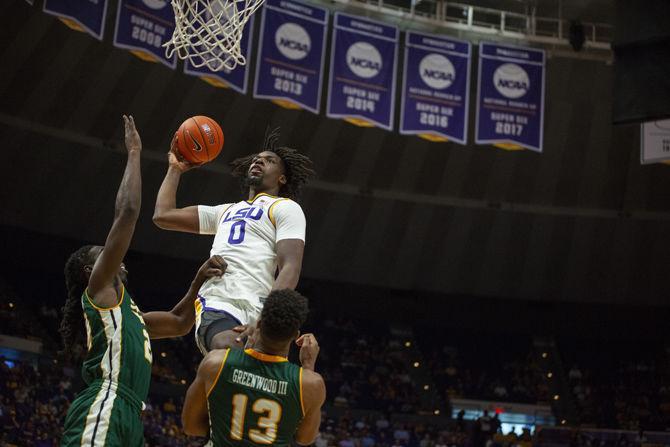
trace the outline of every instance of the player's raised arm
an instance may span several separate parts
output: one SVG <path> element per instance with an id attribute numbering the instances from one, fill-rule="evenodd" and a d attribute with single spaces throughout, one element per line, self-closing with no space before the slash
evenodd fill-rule
<path id="1" fill-rule="evenodd" d="M 140 211 L 141 203 L 141 181 L 140 158 L 142 147 L 140 136 L 136 129 L 133 117 L 124 115 L 125 144 L 127 151 L 127 161 L 125 171 L 116 197 L 114 221 L 108 235 L 103 249 L 92 268 L 88 284 L 88 293 L 98 306 L 109 307 L 116 305 L 118 301 L 114 280 L 118 273 L 131 241 Z"/>
<path id="2" fill-rule="evenodd" d="M 190 206 L 183 208 L 177 208 L 176 203 L 176 196 L 181 174 L 197 166 L 178 159 L 173 141 L 173 146 L 168 154 L 169 160 L 169 165 L 168 170 L 159 190 L 156 201 L 153 218 L 153 222 L 162 229 L 194 233 L 200 233 L 198 206 Z"/>
<path id="3" fill-rule="evenodd" d="M 195 233 L 207 233 L 202 228 L 198 206 L 191 206 L 183 208 L 176 208 L 176 195 L 181 174 L 193 168 L 211 161 L 218 156 L 222 149 L 224 140 L 224 136 L 221 128 L 217 122 L 207 116 L 193 116 L 183 122 L 175 134 L 168 154 L 169 160 L 169 167 L 165 178 L 160 188 L 156 202 L 153 220 L 156 225 L 163 229 Z"/>
<path id="4" fill-rule="evenodd" d="M 157 311 L 144 313 L 143 316 L 150 338 L 154 339 L 184 336 L 190 331 L 193 326 L 195 321 L 194 302 L 197 297 L 198 291 L 207 279 L 217 276 L 222 277 L 227 267 L 225 260 L 221 256 L 215 255 L 208 259 L 199 269 L 187 293 L 175 306 L 171 311 Z"/>
<path id="5" fill-rule="evenodd" d="M 182 424 L 185 434 L 192 436 L 206 436 L 209 432 L 209 418 L 207 402 L 208 394 L 213 386 L 224 361 L 227 350 L 215 350 L 208 353 L 202 361 L 198 369 L 196 377 L 188 389 L 185 398 L 182 413 Z"/>

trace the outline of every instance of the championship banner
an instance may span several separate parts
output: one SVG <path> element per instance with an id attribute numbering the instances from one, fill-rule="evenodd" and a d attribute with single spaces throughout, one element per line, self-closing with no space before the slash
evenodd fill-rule
<path id="1" fill-rule="evenodd" d="M 108 0 L 91 1 L 71 0 L 44 0 L 43 11 L 48 14 L 58 17 L 61 21 L 74 30 L 87 33 L 99 40 L 103 38 Z"/>
<path id="2" fill-rule="evenodd" d="M 664 120 L 660 121 L 654 121 L 641 124 L 641 164 L 663 163 L 670 164 L 670 120 Z"/>
<path id="3" fill-rule="evenodd" d="M 290 0 L 266 0 L 261 19 L 260 46 L 257 58 L 254 91 L 254 97 L 270 99 L 281 106 L 293 109 L 305 109 L 318 114 L 320 109 L 328 14 L 326 9 Z"/>
<path id="4" fill-rule="evenodd" d="M 476 144 L 492 144 L 503 149 L 514 150 L 525 148 L 542 153 L 544 114 L 545 52 L 541 50 L 481 42 L 479 49 L 478 91 L 477 106 Z"/>
<path id="5" fill-rule="evenodd" d="M 383 23 L 341 13 L 336 13 L 334 22 L 327 107 L 327 117 L 343 118 L 347 121 L 360 126 L 370 127 L 374 125 L 391 131 L 393 124 L 396 81 L 397 47 L 399 33 L 397 28 Z"/>
<path id="6" fill-rule="evenodd" d="M 176 65 L 176 54 L 171 58 L 166 58 L 162 44 L 170 39 L 174 30 L 174 13 L 169 0 L 119 0 L 117 12 L 117 17 L 114 41 L 116 47 L 130 50 L 135 55 L 144 60 L 152 62 L 160 62 L 174 69 Z"/>
<path id="7" fill-rule="evenodd" d="M 400 129 L 400 134 L 414 134 L 431 141 L 452 141 L 466 145 L 467 137 L 471 45 L 467 42 L 441 36 L 407 31 L 406 36 Z"/>
<path id="8" fill-rule="evenodd" d="M 244 27 L 240 44 L 242 53 L 247 60 L 247 64 L 243 65 L 238 64 L 233 70 L 224 67 L 220 70 L 215 72 L 211 70 L 205 64 L 201 67 L 194 67 L 190 62 L 190 58 L 186 60 L 184 66 L 184 73 L 200 77 L 204 81 L 216 87 L 228 88 L 246 95 L 248 82 L 248 63 L 251 52 L 251 44 L 254 22 L 253 14 Z"/>

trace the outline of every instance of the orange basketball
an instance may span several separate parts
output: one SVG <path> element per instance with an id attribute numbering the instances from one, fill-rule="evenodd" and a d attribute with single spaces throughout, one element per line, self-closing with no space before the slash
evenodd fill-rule
<path id="1" fill-rule="evenodd" d="M 184 121 L 180 126 L 175 135 L 176 145 L 180 155 L 189 163 L 198 164 L 209 162 L 218 156 L 222 149 L 224 141 L 224 136 L 221 128 L 217 122 L 206 116 L 193 116 Z"/>

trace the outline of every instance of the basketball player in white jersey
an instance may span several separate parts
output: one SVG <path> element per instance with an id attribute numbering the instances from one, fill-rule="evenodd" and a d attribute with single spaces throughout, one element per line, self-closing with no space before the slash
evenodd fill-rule
<path id="1" fill-rule="evenodd" d="M 163 229 L 215 236 L 211 252 L 224 258 L 228 265 L 224 278 L 208 280 L 201 288 L 196 303 L 196 343 L 204 354 L 212 350 L 232 347 L 241 348 L 239 329 L 233 330 L 237 325 L 253 326 L 262 309 L 262 300 L 273 290 L 294 289 L 298 282 L 303 258 L 306 224 L 305 217 L 299 204 L 294 201 L 303 185 L 314 175 L 311 160 L 293 149 L 285 147 L 275 147 L 280 132 L 276 129 L 266 133 L 263 151 L 231 162 L 232 174 L 241 180 L 246 199 L 235 203 L 226 203 L 215 206 L 200 205 L 176 208 L 176 195 L 181 174 L 195 166 L 180 160 L 175 149 L 175 140 L 169 155 L 169 168 L 158 193 L 153 220 L 156 225 Z"/>

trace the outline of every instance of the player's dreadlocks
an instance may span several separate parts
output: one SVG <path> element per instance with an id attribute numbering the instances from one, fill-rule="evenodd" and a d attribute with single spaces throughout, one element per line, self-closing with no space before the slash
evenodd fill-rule
<path id="1" fill-rule="evenodd" d="M 283 162 L 285 168 L 286 184 L 280 186 L 279 195 L 285 197 L 295 200 L 299 198 L 301 187 L 309 181 L 315 174 L 312 161 L 306 156 L 289 147 L 275 147 L 280 136 L 280 128 L 271 129 L 267 127 L 263 147 L 263 151 L 268 151 L 273 152 L 279 156 Z M 248 188 L 246 181 L 247 174 L 252 161 L 256 154 L 252 154 L 245 157 L 238 158 L 230 163 L 233 176 L 240 179 L 243 191 L 247 192 Z"/>
<path id="2" fill-rule="evenodd" d="M 300 329 L 306 320 L 309 311 L 307 299 L 299 293 L 290 289 L 272 291 L 265 301 L 264 305 L 260 318 L 260 323 L 261 334 L 271 340 L 280 341 L 285 341 L 291 339 Z"/>
<path id="3" fill-rule="evenodd" d="M 59 331 L 61 335 L 64 347 L 62 354 L 69 359 L 72 355 L 73 349 L 81 337 L 83 324 L 83 315 L 81 303 L 81 297 L 86 287 L 88 280 L 84 271 L 84 266 L 91 262 L 90 255 L 90 250 L 94 247 L 91 245 L 85 245 L 77 250 L 70 256 L 65 265 L 64 273 L 66 286 L 68 295 L 65 303 L 62 309 L 63 316 L 60 325 Z"/>

